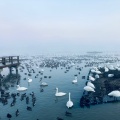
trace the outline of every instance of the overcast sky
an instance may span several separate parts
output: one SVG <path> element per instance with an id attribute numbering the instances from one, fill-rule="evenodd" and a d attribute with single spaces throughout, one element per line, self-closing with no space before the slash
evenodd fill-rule
<path id="1" fill-rule="evenodd" d="M 99 50 L 119 50 L 120 46 L 120 0 L 0 0 L 0 54 L 32 54 L 36 53 L 37 54 L 45 52 L 74 52 Z"/>

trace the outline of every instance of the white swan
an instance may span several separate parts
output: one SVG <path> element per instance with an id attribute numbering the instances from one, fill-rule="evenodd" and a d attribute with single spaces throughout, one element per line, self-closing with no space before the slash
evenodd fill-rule
<path id="1" fill-rule="evenodd" d="M 106 73 L 107 72 L 110 70 L 106 67 L 104 67 Z"/>
<path id="2" fill-rule="evenodd" d="M 97 73 L 95 76 L 96 79 L 100 77 L 99 76 Z"/>
<path id="3" fill-rule="evenodd" d="M 111 92 L 107 95 L 115 97 L 120 97 L 120 91 L 116 90 L 115 90 Z"/>
<path id="4" fill-rule="evenodd" d="M 56 91 L 55 96 L 63 96 L 67 94 L 63 92 L 58 92 L 58 88 L 56 88 Z"/>
<path id="5" fill-rule="evenodd" d="M 49 85 L 45 82 L 43 82 L 39 85 L 42 86 L 47 86 Z"/>
<path id="6" fill-rule="evenodd" d="M 120 71 L 120 68 L 117 68 L 118 71 Z"/>
<path id="7" fill-rule="evenodd" d="M 29 83 L 32 82 L 32 79 L 28 78 L 28 81 Z"/>
<path id="8" fill-rule="evenodd" d="M 71 63 L 71 66 L 75 66 L 75 63 Z"/>
<path id="9" fill-rule="evenodd" d="M 67 103 L 66 104 L 67 107 L 69 108 L 73 106 L 73 102 L 71 100 L 70 96 L 71 94 L 69 92 L 69 99 Z"/>
<path id="10" fill-rule="evenodd" d="M 115 75 L 113 74 L 108 74 L 108 77 L 113 77 Z"/>
<path id="11" fill-rule="evenodd" d="M 115 69 L 113 65 L 110 65 L 109 68 L 111 70 L 115 70 Z"/>
<path id="12" fill-rule="evenodd" d="M 120 67 L 115 67 L 116 70 L 120 71 Z"/>
<path id="13" fill-rule="evenodd" d="M 28 89 L 29 88 L 23 87 L 19 87 L 21 86 L 17 85 L 17 90 L 20 91 L 24 91 Z"/>
<path id="14" fill-rule="evenodd" d="M 75 77 L 75 78 L 72 82 L 73 84 L 77 83 L 77 77 Z"/>
<path id="15" fill-rule="evenodd" d="M 87 91 L 95 92 L 95 91 L 92 87 L 88 86 L 85 86 L 83 89 Z"/>
<path id="16" fill-rule="evenodd" d="M 89 86 L 95 89 L 95 87 L 93 83 L 89 82 L 88 81 L 87 86 Z"/>
<path id="17" fill-rule="evenodd" d="M 103 74 L 98 70 L 94 72 L 96 72 L 96 74 Z"/>
<path id="18" fill-rule="evenodd" d="M 93 69 L 91 69 L 91 73 L 95 73 L 96 71 Z"/>
<path id="19" fill-rule="evenodd" d="M 40 72 L 44 72 L 44 69 L 41 69 Z"/>
<path id="20" fill-rule="evenodd" d="M 89 76 L 89 80 L 94 81 L 95 81 L 95 78 L 91 76 Z"/>

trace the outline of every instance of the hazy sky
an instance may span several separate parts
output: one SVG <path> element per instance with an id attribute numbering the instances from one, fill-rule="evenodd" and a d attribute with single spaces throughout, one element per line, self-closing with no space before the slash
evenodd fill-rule
<path id="1" fill-rule="evenodd" d="M 0 0 L 0 54 L 16 54 L 29 53 L 29 54 L 33 53 L 52 52 L 78 52 L 86 50 L 119 50 L 120 46 L 120 0 Z"/>

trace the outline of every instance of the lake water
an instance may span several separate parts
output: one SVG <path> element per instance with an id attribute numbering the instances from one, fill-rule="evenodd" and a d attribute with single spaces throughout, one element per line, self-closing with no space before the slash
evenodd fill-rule
<path id="1" fill-rule="evenodd" d="M 53 68 L 51 72 L 50 71 L 51 69 L 46 67 L 42 68 L 44 71 L 43 75 L 39 75 L 36 79 L 35 77 L 38 72 L 41 68 L 36 68 L 36 65 L 32 66 L 32 67 L 35 71 L 30 78 L 34 79 L 33 80 L 32 83 L 28 84 L 27 80 L 24 80 L 24 78 L 28 78 L 29 77 L 23 73 L 28 73 L 26 69 L 22 72 L 19 69 L 20 81 L 20 86 L 23 86 L 28 88 L 28 90 L 19 94 L 26 93 L 30 98 L 30 102 L 27 106 L 26 102 L 25 100 L 21 101 L 20 96 L 18 97 L 17 98 L 15 106 L 11 107 L 10 105 L 12 101 L 12 98 L 8 99 L 8 104 L 6 105 L 2 105 L 4 104 L 0 103 L 0 116 L 2 120 L 6 120 L 8 119 L 6 116 L 9 112 L 12 116 L 11 120 L 37 120 L 35 119 L 44 120 L 56 120 L 57 117 L 63 118 L 65 120 L 119 120 L 120 112 L 120 103 L 113 103 L 103 104 L 92 106 L 89 108 L 81 108 L 79 105 L 79 101 L 83 93 L 83 88 L 85 85 L 86 79 L 82 79 L 83 74 L 87 77 L 90 68 L 88 67 L 84 67 L 84 62 L 83 62 L 78 66 L 83 67 L 82 71 L 80 71 L 80 76 L 78 73 L 79 71 L 75 69 L 76 67 L 77 66 L 73 66 L 67 73 L 64 73 L 66 69 L 65 68 L 61 69 L 61 67 L 57 68 Z M 71 94 L 71 100 L 73 101 L 74 105 L 71 109 L 66 108 L 66 104 L 68 100 L 68 95 L 69 91 Z M 42 76 L 43 80 L 43 81 L 48 83 L 48 86 L 44 87 L 44 92 L 40 92 L 40 79 Z M 67 95 L 60 97 L 55 98 L 56 87 L 58 87 L 60 92 L 65 92 L 68 94 Z M 37 99 L 36 104 L 33 108 L 32 104 L 32 100 L 30 95 L 29 95 L 32 91 L 34 92 Z M 15 85 L 14 83 L 14 87 L 11 87 L 6 91 L 12 93 L 17 93 L 16 83 Z M 72 84 L 72 80 L 74 79 L 74 74 L 78 74 L 78 83 L 76 84 Z M 72 117 L 65 116 L 65 111 L 71 112 L 72 113 Z M 9 71 L 6 69 L 4 69 L 1 74 L 7 75 Z M 18 117 L 15 116 L 15 112 L 18 108 L 20 113 Z M 32 111 L 27 111 L 25 107 L 30 106 L 32 107 Z M 47 76 L 51 76 L 51 78 L 44 78 L 45 74 Z M 24 67 L 24 62 L 23 60 L 23 62 L 22 61 Z M 25 62 L 29 62 L 27 61 L 25 61 Z M 8 84 L 10 83 L 5 83 Z"/>

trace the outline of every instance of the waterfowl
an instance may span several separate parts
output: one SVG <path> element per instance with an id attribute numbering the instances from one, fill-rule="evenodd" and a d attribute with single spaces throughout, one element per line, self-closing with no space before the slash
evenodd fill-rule
<path id="1" fill-rule="evenodd" d="M 69 92 L 69 99 L 66 105 L 69 109 L 70 108 L 73 106 L 73 102 L 71 100 L 70 96 L 71 94 Z"/>
<path id="2" fill-rule="evenodd" d="M 95 88 L 94 84 L 90 82 L 89 83 L 88 81 L 87 86 L 89 86 L 93 88 Z"/>
<path id="3" fill-rule="evenodd" d="M 95 81 L 95 78 L 91 76 L 89 76 L 89 80 L 94 81 Z"/>
<path id="4" fill-rule="evenodd" d="M 16 118 L 19 114 L 19 110 L 17 108 L 16 114 Z"/>
<path id="5" fill-rule="evenodd" d="M 28 81 L 29 83 L 32 82 L 32 79 L 28 78 Z"/>
<path id="6" fill-rule="evenodd" d="M 11 117 L 12 119 L 12 115 L 8 113 L 7 115 L 7 119 L 8 117 L 9 119 L 10 120 Z"/>
<path id="7" fill-rule="evenodd" d="M 45 82 L 43 82 L 39 85 L 42 86 L 47 86 L 49 85 Z"/>
<path id="8" fill-rule="evenodd" d="M 75 77 L 75 78 L 72 82 L 73 84 L 77 83 L 77 77 Z"/>
<path id="9" fill-rule="evenodd" d="M 32 111 L 32 108 L 28 106 L 27 105 L 27 109 L 28 111 Z"/>
<path id="10" fill-rule="evenodd" d="M 108 74 L 108 77 L 113 77 L 115 75 L 113 74 Z"/>
<path id="11" fill-rule="evenodd" d="M 42 69 L 39 71 L 44 72 L 44 69 Z"/>
<path id="12" fill-rule="evenodd" d="M 98 70 L 94 72 L 97 74 L 103 74 Z"/>
<path id="13" fill-rule="evenodd" d="M 106 67 L 104 67 L 106 73 L 107 72 L 110 70 Z"/>
<path id="14" fill-rule="evenodd" d="M 97 73 L 95 76 L 96 79 L 100 77 L 99 76 Z"/>
<path id="15" fill-rule="evenodd" d="M 116 90 L 115 90 L 111 92 L 107 95 L 115 97 L 120 97 L 120 91 Z"/>
<path id="16" fill-rule="evenodd" d="M 17 85 L 17 90 L 20 91 L 24 91 L 28 89 L 29 88 L 23 87 L 19 87 L 21 86 Z"/>
<path id="17" fill-rule="evenodd" d="M 58 92 L 58 88 L 56 88 L 56 91 L 55 96 L 63 96 L 67 94 L 63 92 Z"/>
<path id="18" fill-rule="evenodd" d="M 84 89 L 85 90 L 89 92 L 89 91 L 94 92 L 96 91 L 91 87 L 89 86 L 85 86 Z"/>

